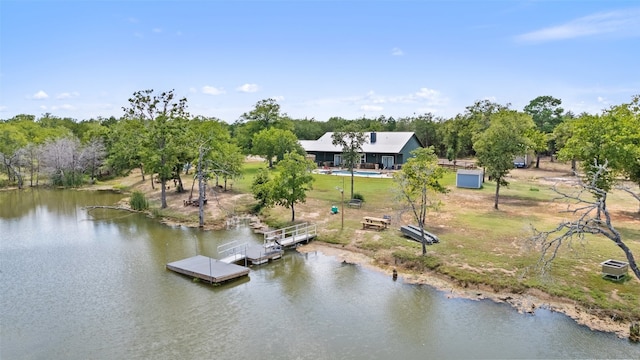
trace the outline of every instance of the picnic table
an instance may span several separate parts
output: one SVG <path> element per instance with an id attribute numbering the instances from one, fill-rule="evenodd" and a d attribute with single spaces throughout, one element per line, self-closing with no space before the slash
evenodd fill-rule
<path id="1" fill-rule="evenodd" d="M 199 205 L 199 197 L 198 199 L 194 199 L 184 200 L 183 201 L 184 206 L 194 206 L 198 207 Z M 207 205 L 207 198 L 204 198 L 203 200 L 203 204 Z"/>
<path id="2" fill-rule="evenodd" d="M 368 216 L 365 216 L 362 221 L 363 229 L 372 228 L 376 229 L 377 230 L 382 230 L 386 229 L 389 225 L 390 223 L 390 219 L 384 218 L 380 218 Z"/>

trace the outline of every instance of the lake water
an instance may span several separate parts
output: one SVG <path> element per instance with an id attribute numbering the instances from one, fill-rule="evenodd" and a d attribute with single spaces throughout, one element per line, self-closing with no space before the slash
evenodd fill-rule
<path id="1" fill-rule="evenodd" d="M 289 250 L 282 259 L 253 268 L 248 277 L 220 286 L 199 283 L 165 269 L 166 263 L 199 254 L 216 257 L 217 246 L 236 240 L 260 243 L 262 239 L 244 226 L 225 231 L 210 232 L 163 225 L 142 215 L 110 210 L 83 210 L 84 205 L 113 205 L 122 197 L 118 194 L 77 191 L 0 191 L 0 359 L 365 359 L 488 358 L 640 358 L 640 346 L 609 334 L 591 331 L 560 314 L 538 309 L 534 315 L 519 314 L 507 305 L 484 301 L 453 299 L 427 286 L 407 285 L 388 276 L 356 266 L 342 263 L 320 253 L 302 254 Z"/>

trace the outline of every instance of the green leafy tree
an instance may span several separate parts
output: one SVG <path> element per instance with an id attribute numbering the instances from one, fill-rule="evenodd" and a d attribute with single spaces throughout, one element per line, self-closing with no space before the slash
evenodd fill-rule
<path id="1" fill-rule="evenodd" d="M 285 155 L 283 160 L 279 162 L 277 167 L 279 171 L 274 180 L 273 193 L 273 201 L 277 204 L 291 209 L 291 222 L 295 222 L 295 204 L 300 202 L 302 203 L 306 202 L 306 192 L 311 189 L 313 178 L 310 172 L 317 167 L 314 162 L 296 153 L 289 153 Z"/>
<path id="2" fill-rule="evenodd" d="M 251 190 L 254 197 L 258 201 L 257 210 L 270 207 L 274 205 L 274 190 L 273 186 L 274 184 L 269 174 L 269 170 L 263 168 L 258 171 L 252 182 Z"/>
<path id="3" fill-rule="evenodd" d="M 211 167 L 212 171 L 217 179 L 222 178 L 224 184 L 223 187 L 226 192 L 227 186 L 228 180 L 234 179 L 242 175 L 242 168 L 245 158 L 240 149 L 236 144 L 229 142 L 223 142 L 216 145 L 214 152 L 210 156 L 212 165 Z"/>
<path id="4" fill-rule="evenodd" d="M 318 121 L 314 119 L 306 119 L 293 120 L 292 122 L 294 127 L 293 131 L 298 139 L 305 140 L 315 140 L 322 136 L 326 131 L 323 125 L 324 123 Z"/>
<path id="5" fill-rule="evenodd" d="M 146 133 L 147 129 L 144 123 L 141 119 L 122 119 L 111 126 L 108 131 L 106 145 L 108 152 L 106 160 L 106 165 L 116 174 L 120 175 L 125 174 L 135 168 L 139 168 L 141 173 L 142 180 L 145 181 L 145 175 L 143 163 L 143 142 L 140 140 L 146 138 Z"/>
<path id="6" fill-rule="evenodd" d="M 351 173 L 351 199 L 353 199 L 354 191 L 354 169 L 356 165 L 360 163 L 362 150 L 363 145 L 368 142 L 368 135 L 365 133 L 357 130 L 353 126 L 349 127 L 346 127 L 344 131 L 332 133 L 332 141 L 333 145 L 340 146 L 342 149 L 342 160 Z"/>
<path id="7" fill-rule="evenodd" d="M 291 152 L 302 153 L 303 151 L 294 133 L 290 131 L 276 128 L 268 128 L 270 129 L 265 129 L 254 135 L 253 140 L 253 146 L 252 153 L 255 155 L 260 155 L 266 158 L 270 168 L 273 168 L 273 158 L 276 157 L 277 161 L 281 161 L 286 153 Z"/>
<path id="8" fill-rule="evenodd" d="M 253 110 L 247 113 L 244 113 L 234 125 L 234 135 L 239 145 L 246 154 L 253 154 L 253 145 L 254 135 L 265 129 L 276 128 L 287 130 L 293 130 L 293 124 L 285 114 L 280 113 L 280 106 L 275 99 L 270 98 L 258 101 Z"/>
<path id="9" fill-rule="evenodd" d="M 444 193 L 448 190 L 439 183 L 445 173 L 445 169 L 438 165 L 438 158 L 431 146 L 427 148 L 420 148 L 412 151 L 412 157 L 408 159 L 399 172 L 394 173 L 394 180 L 398 187 L 401 199 L 409 206 L 421 230 L 422 240 L 422 254 L 426 255 L 426 246 L 424 232 L 425 223 L 428 209 L 437 207 L 439 200 L 434 200 L 433 193 Z"/>
<path id="10" fill-rule="evenodd" d="M 634 95 L 631 102 L 612 107 L 608 112 L 617 121 L 621 123 L 621 130 L 614 135 L 614 141 L 619 144 L 619 170 L 638 186 L 640 186 L 640 95 Z"/>
<path id="11" fill-rule="evenodd" d="M 572 131 L 573 126 L 572 123 L 575 119 L 573 113 L 566 114 L 562 122 L 556 126 L 552 135 L 554 140 L 555 145 L 558 150 L 564 148 L 569 139 L 572 137 Z M 576 163 L 576 158 L 571 158 L 571 168 L 574 172 L 577 168 Z"/>
<path id="12" fill-rule="evenodd" d="M 610 191 L 614 183 L 617 170 L 620 169 L 620 155 L 622 147 L 618 140 L 617 134 L 623 130 L 623 124 L 615 117 L 610 116 L 610 114 L 583 114 L 571 122 L 571 137 L 567 140 L 565 146 L 559 151 L 559 158 L 565 160 L 575 159 L 579 161 L 584 174 L 594 173 L 597 169 L 597 164 L 604 164 L 606 160 L 608 164 L 605 172 L 599 175 L 597 187 L 607 192 Z"/>
<path id="13" fill-rule="evenodd" d="M 524 112 L 531 115 L 537 130 L 541 133 L 546 135 L 553 133 L 555 128 L 563 121 L 563 115 L 564 109 L 560 106 L 562 102 L 561 100 L 550 96 L 540 96 L 532 100 L 524 108 Z M 545 146 L 536 146 L 536 168 L 539 168 L 540 156 L 542 152 L 547 151 L 552 155 L 555 151 L 555 144 L 552 136 L 546 138 L 546 142 Z"/>
<path id="14" fill-rule="evenodd" d="M 19 150 L 26 146 L 28 143 L 24 134 L 18 127 L 11 123 L 0 123 L 0 158 L 10 181 L 14 179 L 17 181 L 18 188 L 22 189 L 23 183 L 23 179 L 19 164 Z"/>
<path id="15" fill-rule="evenodd" d="M 453 162 L 455 167 L 460 153 L 463 140 L 461 138 L 463 135 L 463 120 L 461 116 L 457 116 L 456 118 L 445 121 L 439 129 L 439 133 L 443 144 L 446 149 L 446 156 L 448 160 Z"/>
<path id="16" fill-rule="evenodd" d="M 608 193 L 615 184 L 619 183 L 619 179 L 622 175 L 640 186 L 640 96 L 635 95 L 630 103 L 614 106 L 601 114 L 595 115 L 582 114 L 578 119 L 571 122 L 571 136 L 561 150 L 559 155 L 563 159 L 575 159 L 580 160 L 583 173 L 587 176 L 600 170 L 598 164 L 608 163 L 604 172 L 599 175 L 597 187 Z M 620 188 L 626 191 L 640 201 L 640 195 L 629 188 L 621 185 Z"/>
<path id="17" fill-rule="evenodd" d="M 530 103 L 524 107 L 524 112 L 532 116 L 536 128 L 543 133 L 547 134 L 553 132 L 556 126 L 560 124 L 563 120 L 564 109 L 561 107 L 562 101 L 551 96 L 540 96 L 530 101 Z"/>
<path id="18" fill-rule="evenodd" d="M 527 135 L 535 127 L 530 115 L 511 110 L 500 110 L 499 112 L 491 115 L 490 124 L 486 130 L 477 136 L 474 147 L 479 164 L 484 167 L 487 174 L 490 178 L 496 181 L 496 189 L 494 207 L 497 211 L 499 200 L 499 191 L 501 186 L 507 186 L 506 176 L 513 167 L 513 161 L 516 156 L 523 154 L 531 147 L 531 141 Z"/>
<path id="19" fill-rule="evenodd" d="M 436 117 L 431 113 L 427 113 L 414 117 L 413 122 L 416 136 L 425 147 L 433 146 L 435 153 L 444 153 L 445 144 L 444 146 L 442 139 L 439 135 L 439 130 L 443 125 L 443 119 Z"/>
<path id="20" fill-rule="evenodd" d="M 136 91 L 129 100 L 130 106 L 123 108 L 127 117 L 131 119 L 141 119 L 144 123 L 147 130 L 144 134 L 143 142 L 144 148 L 143 162 L 153 173 L 157 173 L 161 184 L 161 208 L 167 208 L 166 195 L 166 182 L 173 177 L 176 165 L 180 163 L 178 156 L 182 150 L 183 143 L 181 135 L 184 131 L 184 121 L 188 116 L 186 109 L 187 98 L 176 100 L 173 90 L 154 95 L 152 90 Z"/>
<path id="21" fill-rule="evenodd" d="M 510 104 L 503 105 L 486 99 L 476 101 L 473 105 L 467 106 L 463 118 L 466 123 L 461 132 L 462 133 L 461 140 L 464 140 L 461 144 L 462 149 L 465 156 L 474 155 L 475 150 L 474 147 L 475 137 L 480 134 L 489 127 L 492 116 L 497 113 L 509 109 Z"/>

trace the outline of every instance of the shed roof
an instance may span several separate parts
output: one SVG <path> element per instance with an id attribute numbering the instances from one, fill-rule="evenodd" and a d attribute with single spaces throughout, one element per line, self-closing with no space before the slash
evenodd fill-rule
<path id="1" fill-rule="evenodd" d="M 371 137 L 371 133 L 367 133 L 366 142 L 362 147 L 363 152 L 368 153 L 400 153 L 403 148 L 414 135 L 414 132 L 375 132 L 376 141 L 373 143 L 370 142 Z M 342 147 L 338 146 L 332 144 L 332 140 L 333 132 L 327 132 L 317 140 L 301 140 L 299 141 L 301 145 L 307 152 L 311 151 L 318 152 L 334 152 L 338 153 L 342 152 Z"/>
<path id="2" fill-rule="evenodd" d="M 457 172 L 457 174 L 462 175 L 483 175 L 483 170 L 481 169 L 458 169 Z"/>

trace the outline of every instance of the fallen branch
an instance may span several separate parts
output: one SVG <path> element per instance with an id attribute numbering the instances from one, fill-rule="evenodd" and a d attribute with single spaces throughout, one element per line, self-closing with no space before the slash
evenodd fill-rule
<path id="1" fill-rule="evenodd" d="M 121 210 L 137 213 L 141 213 L 142 211 L 135 210 L 130 208 L 119 206 L 96 205 L 95 205 L 93 206 L 86 206 L 82 208 L 89 210 L 97 209 L 101 209 Z"/>

